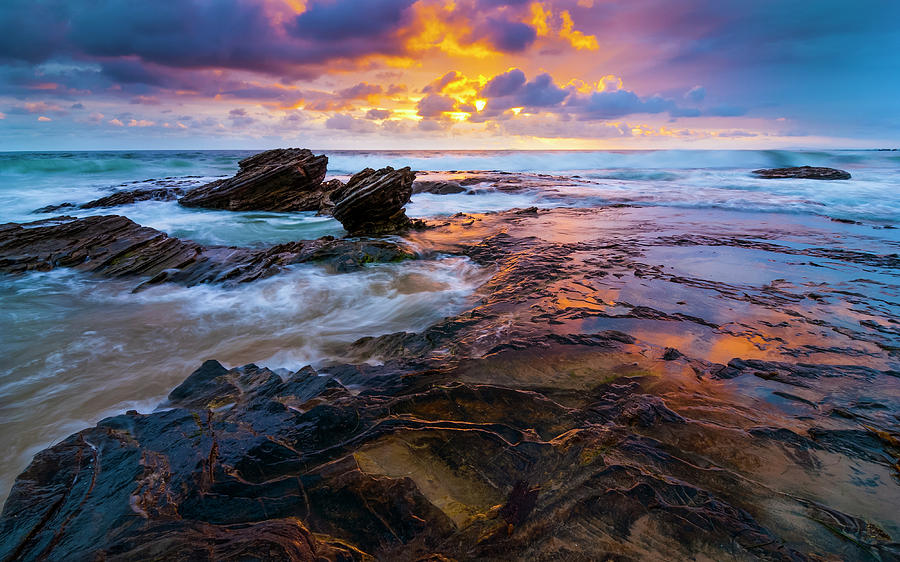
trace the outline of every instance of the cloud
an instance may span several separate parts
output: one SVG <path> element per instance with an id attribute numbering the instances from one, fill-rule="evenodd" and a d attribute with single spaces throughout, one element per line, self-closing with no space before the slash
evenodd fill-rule
<path id="1" fill-rule="evenodd" d="M 345 99 L 365 99 L 379 96 L 385 91 L 381 85 L 371 84 L 365 82 L 361 82 L 353 86 L 340 90 L 336 94 L 337 97 Z"/>
<path id="2" fill-rule="evenodd" d="M 416 0 L 368 0 L 364 7 L 356 0 L 336 0 L 334 1 L 313 1 L 308 4 L 306 11 L 296 17 L 292 32 L 296 36 L 326 41 L 358 40 L 382 37 L 390 34 L 409 19 L 408 9 Z"/>
<path id="3" fill-rule="evenodd" d="M 390 118 L 393 112 L 390 110 L 375 109 L 371 109 L 366 112 L 365 119 L 376 120 L 382 120 Z"/>
<path id="4" fill-rule="evenodd" d="M 442 116 L 446 112 L 451 112 L 456 110 L 457 102 L 452 98 L 438 94 L 431 93 L 427 95 L 420 100 L 417 105 L 417 114 L 422 117 L 427 118 L 433 118 Z"/>
<path id="5" fill-rule="evenodd" d="M 325 127 L 329 129 L 340 130 L 362 133 L 375 132 L 375 125 L 369 121 L 363 119 L 359 119 L 347 114 L 336 114 L 325 121 Z"/>
<path id="6" fill-rule="evenodd" d="M 705 98 L 706 92 L 704 86 L 696 85 L 689 90 L 685 93 L 684 98 L 689 101 L 696 103 L 702 102 Z"/>
<path id="7" fill-rule="evenodd" d="M 460 73 L 454 70 L 448 72 L 441 77 L 431 82 L 422 89 L 422 93 L 440 93 L 451 83 L 456 81 L 465 79 L 465 77 Z"/>
<path id="8" fill-rule="evenodd" d="M 582 100 L 573 105 L 577 112 L 584 117 L 595 119 L 613 119 L 639 113 L 648 113 L 653 114 L 675 109 L 675 103 L 658 95 L 645 98 L 639 97 L 635 92 L 624 89 L 609 91 L 593 92 L 586 100 Z"/>
<path id="9" fill-rule="evenodd" d="M 511 53 L 523 51 L 533 43 L 537 37 L 535 28 L 525 23 L 498 18 L 489 18 L 479 29 L 479 34 L 487 39 L 494 47 L 500 51 Z"/>
<path id="10" fill-rule="evenodd" d="M 37 119 L 37 121 L 42 122 L 48 122 L 52 121 L 52 119 L 45 116 L 39 116 Z"/>
<path id="11" fill-rule="evenodd" d="M 480 91 L 481 96 L 487 98 L 501 97 L 511 95 L 518 91 L 526 82 L 526 78 L 524 72 L 517 68 L 513 68 L 502 74 L 497 75 L 490 79 Z"/>

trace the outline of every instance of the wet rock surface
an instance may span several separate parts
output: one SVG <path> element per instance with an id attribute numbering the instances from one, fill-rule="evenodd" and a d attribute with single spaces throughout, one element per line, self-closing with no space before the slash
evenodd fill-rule
<path id="1" fill-rule="evenodd" d="M 466 188 L 456 182 L 439 180 L 423 180 L 419 181 L 415 181 L 412 186 L 412 194 L 425 193 L 429 193 L 441 195 L 461 193 L 465 192 Z"/>
<path id="2" fill-rule="evenodd" d="M 405 215 L 404 207 L 410 200 L 415 173 L 407 167 L 395 171 L 391 166 L 377 170 L 368 168 L 352 176 L 347 183 L 334 191 L 331 195 L 331 200 L 335 203 L 331 213 L 351 235 L 385 234 L 402 230 L 410 226 L 410 219 Z"/>
<path id="3" fill-rule="evenodd" d="M 799 167 L 792 167 L 754 170 L 752 173 L 759 177 L 775 179 L 793 178 L 804 179 L 835 180 L 844 180 L 851 179 L 851 174 L 847 171 L 832 168 L 822 167 L 801 166 Z"/>
<path id="4" fill-rule="evenodd" d="M 290 148 L 270 150 L 239 161 L 240 170 L 234 177 L 217 181 L 189 190 L 179 201 L 183 206 L 242 211 L 318 211 L 328 196 L 328 192 L 323 187 L 327 163 L 327 156 L 315 155 L 307 149 Z"/>
<path id="5" fill-rule="evenodd" d="M 238 284 L 270 276 L 293 264 L 308 262 L 322 263 L 335 271 L 349 271 L 368 263 L 398 261 L 413 257 L 413 253 L 394 242 L 382 240 L 320 238 L 316 240 L 294 242 L 262 248 L 245 248 L 201 245 L 194 242 L 170 237 L 160 231 L 139 225 L 123 216 L 110 215 L 82 218 L 62 217 L 29 223 L 0 225 L 0 273 L 22 273 L 28 271 L 46 271 L 60 267 L 68 267 L 116 278 L 128 277 L 147 278 L 140 286 L 169 282 L 191 285 L 206 283 Z"/>
<path id="6" fill-rule="evenodd" d="M 40 453 L 18 479 L 0 517 L 0 559 L 194 559 L 459 560 L 479 559 L 580 560 L 700 559 L 767 560 L 890 560 L 900 558 L 900 464 L 900 400 L 897 245 L 852 224 L 839 236 L 805 223 L 791 224 L 735 214 L 640 207 L 607 207 L 456 215 L 403 234 L 411 245 L 431 253 L 463 255 L 492 272 L 470 309 L 417 333 L 401 332 L 357 340 L 346 351 L 351 361 L 277 373 L 256 364 L 231 369 L 207 360 L 152 413 L 114 415 Z M 0 226 L 0 240 L 17 239 L 38 225 Z"/>

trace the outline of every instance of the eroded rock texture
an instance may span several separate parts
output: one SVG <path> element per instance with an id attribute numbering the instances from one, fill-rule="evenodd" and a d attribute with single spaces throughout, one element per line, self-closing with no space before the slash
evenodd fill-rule
<path id="1" fill-rule="evenodd" d="M 753 170 L 753 173 L 759 177 L 777 179 L 790 178 L 809 179 L 832 180 L 844 180 L 851 179 L 851 173 L 841 170 L 832 168 L 822 167 L 801 166 L 795 167 Z"/>
<path id="2" fill-rule="evenodd" d="M 524 210 L 478 215 L 458 215 L 406 234 L 419 249 L 465 256 L 492 272 L 469 309 L 418 333 L 402 332 L 357 340 L 346 351 L 356 364 L 330 364 L 280 374 L 252 364 L 232 369 L 207 360 L 153 413 L 116 415 L 40 453 L 17 481 L 0 517 L 0 559 L 121 559 L 530 560 L 893 560 L 899 558 L 897 506 L 900 502 L 900 394 L 894 277 L 900 269 L 894 246 L 848 235 L 832 238 L 811 227 L 790 229 L 791 244 L 756 216 L 703 214 L 702 230 L 679 209 L 619 208 Z M 774 277 L 757 271 L 776 262 Z M 826 266 L 832 277 L 815 276 Z"/>
<path id="3" fill-rule="evenodd" d="M 416 175 L 407 167 L 395 171 L 391 166 L 377 170 L 368 168 L 352 176 L 347 183 L 332 193 L 331 198 L 334 203 L 332 214 L 351 235 L 368 234 L 381 234 L 399 231 L 409 226 L 410 220 L 406 215 L 404 209 L 412 194 L 412 185 Z"/>
<path id="4" fill-rule="evenodd" d="M 244 248 L 200 245 L 194 242 L 177 239 L 151 228 L 141 226 L 123 216 L 112 215 L 82 218 L 62 217 L 23 224 L 10 223 L 0 226 L 0 271 L 7 273 L 50 270 L 59 267 L 70 267 L 110 277 L 148 277 L 143 285 L 167 282 L 194 285 L 202 283 L 243 283 L 272 275 L 292 264 L 307 262 L 321 262 L 338 271 L 348 271 L 368 263 L 398 261 L 413 257 L 412 253 L 393 242 L 381 240 L 347 240 L 324 237 L 316 240 L 292 242 L 264 248 Z"/>
<path id="5" fill-rule="evenodd" d="M 270 150 L 239 161 L 240 170 L 233 178 L 216 181 L 188 191 L 178 202 L 184 206 L 241 211 L 304 211 L 319 210 L 328 194 L 322 184 L 326 173 L 327 157 L 323 155 L 315 155 L 307 149 L 290 148 Z"/>

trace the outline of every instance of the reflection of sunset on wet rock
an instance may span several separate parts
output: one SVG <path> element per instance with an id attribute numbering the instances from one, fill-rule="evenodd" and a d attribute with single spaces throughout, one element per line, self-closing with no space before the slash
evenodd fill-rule
<path id="1" fill-rule="evenodd" d="M 900 560 L 900 87 L 900 3 L 661 0 L 185 0 L 144 4 L 120 0 L 6 0 L 0 4 L 0 452 L 0 560 L 375 561 Z"/>

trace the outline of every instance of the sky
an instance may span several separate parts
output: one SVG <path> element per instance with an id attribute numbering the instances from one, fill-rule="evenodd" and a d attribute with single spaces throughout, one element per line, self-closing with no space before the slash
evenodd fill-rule
<path id="1" fill-rule="evenodd" d="M 1 0 L 0 5 L 0 150 L 227 149 L 299 146 L 322 149 L 446 149 L 859 148 L 900 146 L 900 7 L 898 0 L 557 0 L 501 2 L 494 0 L 152 0 Z"/>

